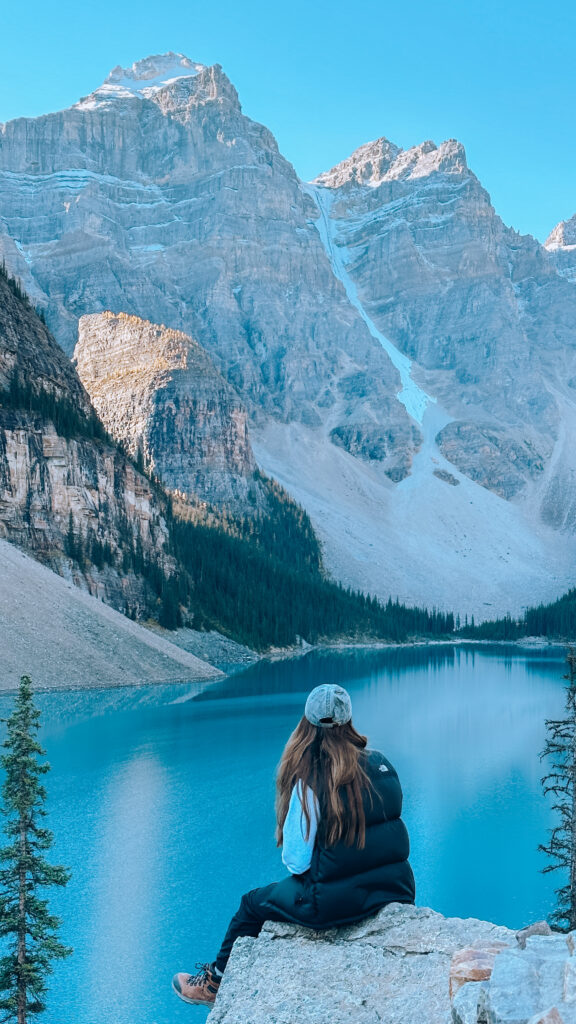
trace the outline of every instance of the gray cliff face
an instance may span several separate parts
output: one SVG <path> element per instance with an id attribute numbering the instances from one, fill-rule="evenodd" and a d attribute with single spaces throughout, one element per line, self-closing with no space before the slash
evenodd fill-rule
<path id="1" fill-rule="evenodd" d="M 246 412 L 236 392 L 226 381 L 200 346 L 185 334 L 124 314 L 106 313 L 82 316 L 79 323 L 79 337 L 74 356 L 79 376 L 107 430 L 134 456 L 141 452 L 145 463 L 168 488 L 240 511 L 253 506 L 257 500 L 257 485 L 253 479 L 256 465 L 248 437 Z"/>
<path id="2" fill-rule="evenodd" d="M 436 439 L 440 450 L 445 457 L 473 480 L 505 499 L 510 500 L 525 489 L 527 479 L 538 477 L 546 468 L 539 436 L 528 429 L 513 431 L 502 426 L 497 421 L 473 422 L 461 420 L 450 422 L 439 432 Z"/>
<path id="3" fill-rule="evenodd" d="M 573 463 L 562 437 L 566 403 L 573 407 L 573 394 L 568 385 L 576 370 L 576 287 L 557 273 L 547 252 L 531 236 L 521 236 L 505 226 L 492 209 L 488 195 L 467 166 L 463 147 L 453 139 L 437 147 L 431 141 L 404 152 L 383 139 L 364 147 L 315 182 L 328 197 L 334 237 L 365 309 L 379 329 L 415 363 L 413 374 L 442 404 L 453 421 L 437 435 L 439 451 L 471 478 L 508 499 L 538 484 L 542 511 L 547 516 L 548 493 L 559 486 L 554 475 L 549 481 L 545 472 L 553 460 L 561 477 Z M 562 485 L 564 514 L 571 516 L 572 499 Z M 564 240 L 572 237 L 569 221 L 561 233 Z"/>
<path id="4" fill-rule="evenodd" d="M 117 608 L 138 615 L 149 613 L 155 601 L 145 580 L 122 563 L 127 550 L 140 544 L 145 555 L 169 576 L 174 570 L 173 560 L 164 552 L 168 534 L 166 523 L 166 502 L 119 450 L 90 433 L 95 419 L 88 397 L 71 364 L 34 312 L 13 294 L 4 278 L 0 275 L 0 387 L 4 393 L 0 393 L 0 536 L 30 551 L 34 556 Z M 82 572 L 70 561 L 67 551 L 70 521 L 76 537 L 81 537 L 87 561 Z M 54 402 L 63 403 L 67 420 L 74 409 L 79 421 L 70 430 L 54 424 Z M 108 547 L 112 560 L 98 567 L 89 558 L 95 541 Z M 20 401 L 6 389 L 17 379 L 24 393 Z M 28 390 L 37 396 L 31 411 Z"/>
<path id="5" fill-rule="evenodd" d="M 243 116 L 236 92 L 219 66 L 203 67 L 171 54 L 141 62 L 130 69 L 116 69 L 100 89 L 68 110 L 34 119 L 19 119 L 0 127 L 0 235 L 7 262 L 39 305 L 67 352 L 73 349 L 80 315 L 108 310 L 134 314 L 197 338 L 253 412 L 332 430 L 343 428 L 337 443 L 344 444 L 351 425 L 357 436 L 369 427 L 368 446 L 373 448 L 373 433 L 381 427 L 380 455 L 393 478 L 405 475 L 420 437 L 396 399 L 398 375 L 335 279 L 313 223 L 315 208 L 268 130 Z"/>

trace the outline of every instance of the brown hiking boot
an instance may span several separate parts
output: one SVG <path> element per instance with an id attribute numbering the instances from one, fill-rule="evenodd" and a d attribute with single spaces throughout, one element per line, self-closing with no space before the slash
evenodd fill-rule
<path id="1" fill-rule="evenodd" d="M 175 975 L 172 980 L 172 986 L 177 995 L 185 1002 L 195 1005 L 212 1005 L 215 1000 L 222 977 L 215 974 L 213 964 L 196 965 L 199 970 L 195 976 L 182 972 Z"/>

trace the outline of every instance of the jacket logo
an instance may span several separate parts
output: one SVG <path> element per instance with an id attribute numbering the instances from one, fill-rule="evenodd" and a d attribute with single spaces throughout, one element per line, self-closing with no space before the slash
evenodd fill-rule
<path id="1" fill-rule="evenodd" d="M 379 766 L 379 770 L 382 772 L 386 772 L 388 771 L 388 767 L 384 764 L 380 764 Z"/>

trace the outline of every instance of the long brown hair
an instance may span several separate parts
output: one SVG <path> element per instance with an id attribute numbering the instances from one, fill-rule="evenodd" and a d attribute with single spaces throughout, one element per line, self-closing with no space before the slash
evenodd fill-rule
<path id="1" fill-rule="evenodd" d="M 342 841 L 350 847 L 355 843 L 361 849 L 365 844 L 365 817 L 362 793 L 372 786 L 360 760 L 360 756 L 367 744 L 367 739 L 356 731 L 351 722 L 329 728 L 312 725 L 304 716 L 287 742 L 277 772 L 276 807 L 277 824 L 276 835 L 278 846 L 282 845 L 284 824 L 288 811 L 293 788 L 298 782 L 302 786 L 309 786 L 318 800 L 320 811 L 319 833 L 327 847 Z M 310 833 L 311 820 L 307 800 L 302 800 L 307 839 Z"/>

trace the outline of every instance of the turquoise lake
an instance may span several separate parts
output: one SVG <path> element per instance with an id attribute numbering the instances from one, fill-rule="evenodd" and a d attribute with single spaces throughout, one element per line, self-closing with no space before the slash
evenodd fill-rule
<path id="1" fill-rule="evenodd" d="M 63 918 L 62 937 L 75 954 L 55 969 L 44 1024 L 176 1024 L 204 1019 L 206 1011 L 183 1004 L 170 991 L 171 974 L 212 958 L 243 891 L 282 877 L 280 855 L 274 844 L 274 772 L 284 744 L 301 715 L 306 693 L 321 681 L 341 682 L 352 694 L 355 724 L 396 766 L 404 791 L 404 817 L 410 833 L 418 902 L 448 915 L 481 917 L 516 928 L 548 915 L 562 879 L 557 873 L 542 875 L 545 857 L 537 851 L 554 819 L 539 782 L 545 768 L 538 759 L 546 738 L 545 719 L 563 715 L 563 649 L 443 646 L 380 650 L 320 651 L 292 661 L 260 664 L 199 692 L 192 686 L 39 694 L 43 722 L 41 738 L 53 770 L 48 774 L 49 823 L 56 837 L 51 859 L 71 867 L 72 879 L 65 891 L 51 890 L 51 907 Z M 0 696 L 0 716 L 9 713 L 11 698 Z"/>

